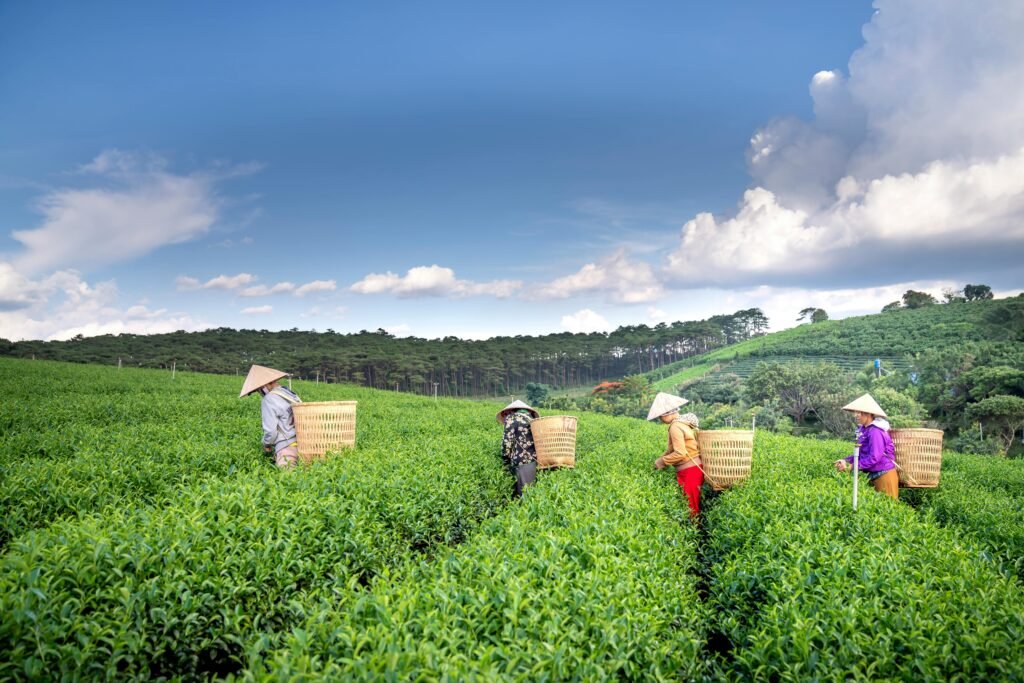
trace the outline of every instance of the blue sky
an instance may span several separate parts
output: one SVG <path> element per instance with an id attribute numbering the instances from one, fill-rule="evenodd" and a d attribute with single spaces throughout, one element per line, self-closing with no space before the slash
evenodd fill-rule
<path id="1" fill-rule="evenodd" d="M 1004 180 L 1020 168 L 1021 103 L 997 83 L 1020 75 L 1021 53 L 1013 44 L 1022 16 L 1010 1 L 980 16 L 951 2 L 617 3 L 310 3 L 300 7 L 266 3 L 0 3 L 0 336 L 16 339 L 209 327 L 384 329 L 425 337 L 557 332 L 696 318 L 753 306 L 765 307 L 775 328 L 790 326 L 803 306 L 823 306 L 835 316 L 875 311 L 910 286 L 932 290 L 983 280 L 1004 294 L 1019 291 L 1022 237 L 1017 226 L 1024 188 Z M 921 187 L 961 200 L 938 214 Z M 924 208 L 907 218 L 908 196 Z M 993 119 L 988 131 L 977 131 L 978 117 Z"/>

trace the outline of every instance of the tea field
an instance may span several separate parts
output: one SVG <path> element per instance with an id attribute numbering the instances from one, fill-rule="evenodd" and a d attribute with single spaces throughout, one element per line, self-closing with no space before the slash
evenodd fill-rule
<path id="1" fill-rule="evenodd" d="M 947 453 L 940 489 L 906 492 L 900 505 L 865 489 L 858 513 L 850 512 L 850 477 L 834 472 L 830 462 L 850 451 L 850 444 L 757 433 L 753 477 L 742 487 L 705 497 L 700 525 L 691 524 L 672 474 L 650 468 L 665 443 L 664 427 L 633 419 L 581 414 L 577 469 L 543 472 L 521 501 L 511 501 L 512 479 L 500 464 L 497 404 L 432 399 L 341 385 L 294 383 L 304 400 L 359 400 L 357 447 L 326 462 L 279 472 L 261 452 L 258 398 L 237 399 L 242 378 L 77 365 L 0 358 L 0 507 L 0 679 L 5 680 L 634 680 L 1024 680 L 1024 462 Z"/>

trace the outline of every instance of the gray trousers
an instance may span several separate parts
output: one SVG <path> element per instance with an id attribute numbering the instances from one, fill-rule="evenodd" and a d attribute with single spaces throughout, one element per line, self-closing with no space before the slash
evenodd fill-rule
<path id="1" fill-rule="evenodd" d="M 514 497 L 518 498 L 521 497 L 524 489 L 535 482 L 537 469 L 536 461 L 517 467 L 515 473 L 516 478 L 515 485 Z"/>

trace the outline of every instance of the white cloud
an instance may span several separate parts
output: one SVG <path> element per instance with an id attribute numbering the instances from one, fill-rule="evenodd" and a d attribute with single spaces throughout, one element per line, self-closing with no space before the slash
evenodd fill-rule
<path id="1" fill-rule="evenodd" d="M 283 293 L 291 293 L 295 292 L 297 286 L 293 283 L 289 282 L 280 282 L 271 286 L 259 285 L 245 288 L 238 292 L 238 295 L 242 297 L 253 297 L 273 295 Z"/>
<path id="2" fill-rule="evenodd" d="M 650 302 L 664 296 L 664 291 L 651 266 L 645 262 L 630 259 L 625 249 L 620 249 L 600 262 L 586 264 L 574 274 L 558 278 L 550 282 L 534 286 L 527 295 L 531 298 L 542 299 L 561 299 L 577 296 L 598 293 L 604 294 L 612 303 L 625 303 L 629 304 Z"/>
<path id="3" fill-rule="evenodd" d="M 152 310 L 147 306 L 139 302 L 122 311 L 117 304 L 119 294 L 114 282 L 88 283 L 76 271 L 59 271 L 38 280 L 32 280 L 17 272 L 10 264 L 0 262 L 0 301 L 9 305 L 0 305 L 0 337 L 16 340 L 27 339 L 62 340 L 81 334 L 85 336 L 126 333 L 153 334 L 185 330 L 192 331 L 212 327 L 207 323 L 195 320 L 186 313 L 171 313 L 164 309 Z"/>
<path id="4" fill-rule="evenodd" d="M 25 308 L 39 301 L 45 296 L 39 284 L 31 281 L 15 270 L 13 266 L 7 263 L 0 262 L 0 312 Z"/>
<path id="5" fill-rule="evenodd" d="M 382 274 L 372 273 L 352 285 L 349 290 L 361 294 L 376 294 L 389 293 L 401 297 L 443 297 L 460 298 L 472 296 L 487 295 L 503 298 L 511 296 L 522 287 L 522 282 L 515 280 L 498 280 L 480 283 L 457 279 L 452 269 L 435 265 L 410 268 L 404 277 L 388 272 Z"/>
<path id="6" fill-rule="evenodd" d="M 90 186 L 58 188 L 47 193 L 36 202 L 43 219 L 38 227 L 13 231 L 10 236 L 24 248 L 13 256 L 12 266 L 29 275 L 70 266 L 81 268 L 102 266 L 142 256 L 162 246 L 190 241 L 206 234 L 219 218 L 221 203 L 216 191 L 217 183 L 227 177 L 256 170 L 251 165 L 219 169 L 214 173 L 175 174 L 167 170 L 167 161 L 157 156 L 107 150 L 69 177 Z"/>
<path id="7" fill-rule="evenodd" d="M 747 161 L 756 186 L 747 191 L 734 214 L 719 218 L 703 212 L 684 224 L 679 247 L 667 260 L 665 276 L 679 284 L 737 286 L 761 282 L 786 283 L 822 282 L 822 278 L 872 285 L 937 273 L 952 277 L 993 267 L 1011 267 L 1010 258 L 1024 243 L 1024 87 L 1024 40 L 1024 4 L 1010 0 L 977 4 L 948 0 L 876 0 L 877 13 L 864 30 L 865 44 L 850 57 L 848 77 L 837 70 L 817 72 L 809 83 L 815 117 L 809 121 L 787 118 L 770 122 L 753 135 Z"/>
<path id="8" fill-rule="evenodd" d="M 849 177 L 840 183 L 841 197 L 828 210 L 812 215 L 783 206 L 774 194 L 762 188 L 747 190 L 736 216 L 721 220 L 703 212 L 683 226 L 681 244 L 667 259 L 668 276 L 679 283 L 736 284 L 770 277 L 791 282 L 845 268 L 858 268 L 865 259 L 873 259 L 876 265 L 905 266 L 917 249 L 951 250 L 962 258 L 965 252 L 982 247 L 1020 247 L 1024 236 L 1024 148 L 1013 154 L 982 163 L 936 161 L 917 174 L 888 175 L 863 184 Z"/>
<path id="9" fill-rule="evenodd" d="M 301 297 L 311 293 L 329 291 L 334 291 L 336 288 L 336 281 L 332 279 L 333 280 L 315 280 L 300 286 L 295 291 L 295 295 Z"/>
<path id="10" fill-rule="evenodd" d="M 562 328 L 569 332 L 576 333 L 601 332 L 610 330 L 611 326 L 607 320 L 599 314 L 588 308 L 580 310 L 573 314 L 562 316 L 561 321 Z"/>
<path id="11" fill-rule="evenodd" d="M 179 291 L 190 291 L 198 289 L 202 286 L 198 279 L 187 276 L 178 276 L 175 281 L 176 287 Z"/>
<path id="12" fill-rule="evenodd" d="M 233 276 L 220 275 L 209 280 L 202 285 L 202 289 L 234 290 L 254 282 L 257 278 L 253 275 L 248 273 L 240 273 Z"/>
<path id="13" fill-rule="evenodd" d="M 243 309 L 240 313 L 247 315 L 259 315 L 268 314 L 272 313 L 273 309 L 272 305 L 262 305 L 264 306 L 248 307 Z"/>
<path id="14" fill-rule="evenodd" d="M 388 333 L 396 337 L 406 337 L 411 335 L 411 326 L 403 323 L 398 325 L 388 326 L 384 328 Z"/>
<path id="15" fill-rule="evenodd" d="M 219 290 L 234 292 L 240 297 L 249 298 L 282 294 L 291 294 L 300 298 L 311 293 L 336 290 L 336 280 L 316 280 L 300 285 L 285 281 L 276 283 L 272 285 L 254 284 L 259 279 L 255 275 L 248 273 L 239 273 L 235 275 L 220 275 L 203 282 L 196 278 L 188 276 L 179 276 L 176 280 L 176 286 L 179 291 L 192 291 L 200 289 Z"/>

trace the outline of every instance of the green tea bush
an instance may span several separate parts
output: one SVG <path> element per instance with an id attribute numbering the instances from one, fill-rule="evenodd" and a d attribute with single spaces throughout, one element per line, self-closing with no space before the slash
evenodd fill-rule
<path id="1" fill-rule="evenodd" d="M 903 490 L 900 496 L 943 525 L 949 526 L 966 535 L 988 550 L 996 561 L 1002 563 L 1010 573 L 1024 579 L 1024 462 L 996 457 L 945 453 L 943 460 L 943 470 L 939 487 L 935 489 Z"/>
<path id="2" fill-rule="evenodd" d="M 201 678 L 229 673 L 242 666 L 245 645 L 304 621 L 307 609 L 324 604 L 345 604 L 376 576 L 387 575 L 447 543 L 457 543 L 508 501 L 512 484 L 498 457 L 499 428 L 493 421 L 494 407 L 367 392 L 361 396 L 357 449 L 322 463 L 281 473 L 269 465 L 225 478 L 209 477 L 173 487 L 151 506 L 130 490 L 123 506 L 110 505 L 14 538 L 0 566 L 0 678 Z M 249 406 L 255 426 L 253 456 L 258 458 L 259 423 L 254 400 Z M 184 472 L 206 457 L 190 451 L 179 465 Z M 310 389 L 309 396 L 321 399 L 339 388 Z M 186 433 L 204 422 L 184 422 Z"/>
<path id="3" fill-rule="evenodd" d="M 905 680 L 1004 680 L 1024 678 L 1024 660 L 1019 655 L 1024 623 L 1024 598 L 1018 585 L 1000 572 L 981 549 L 896 502 L 872 491 L 863 479 L 860 511 L 851 512 L 849 478 L 830 469 L 835 454 L 798 439 L 758 434 L 756 469 L 748 484 L 720 497 L 708 514 L 709 605 L 715 630 L 725 644 L 718 662 L 721 674 L 751 679 L 800 680 L 894 679 Z"/>
<path id="4" fill-rule="evenodd" d="M 409 680 L 683 680 L 696 678 L 704 671 L 701 653 L 707 616 L 696 591 L 696 529 L 690 524 L 673 476 L 651 470 L 651 461 L 661 450 L 665 430 L 636 421 L 586 415 L 581 419 L 576 470 L 542 472 L 522 500 L 486 522 L 471 540 L 432 562 L 419 562 L 398 582 L 379 577 L 368 596 L 348 605 L 329 607 L 292 632 L 284 646 L 264 659 L 256 657 L 244 677 L 257 680 L 366 679 Z"/>

